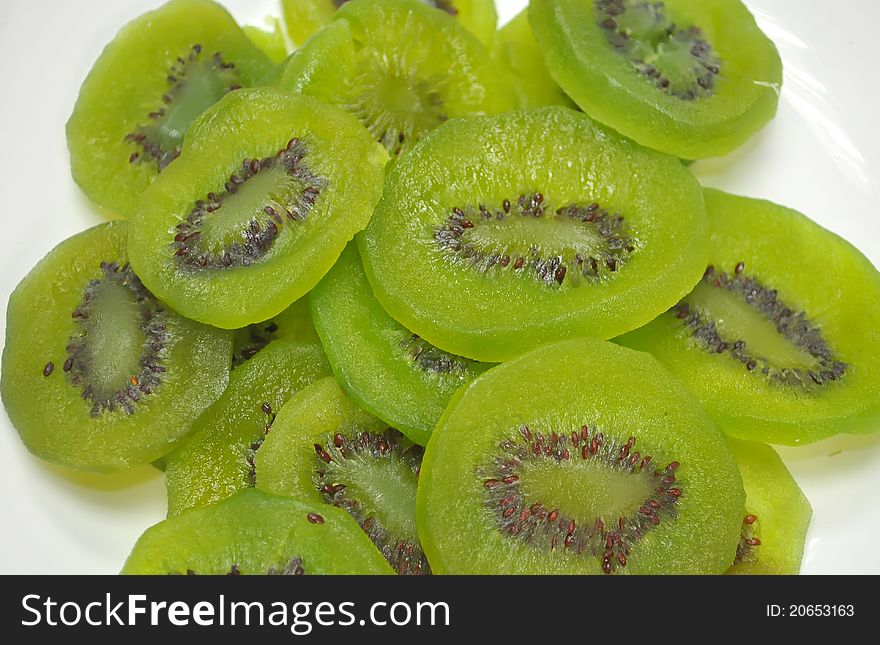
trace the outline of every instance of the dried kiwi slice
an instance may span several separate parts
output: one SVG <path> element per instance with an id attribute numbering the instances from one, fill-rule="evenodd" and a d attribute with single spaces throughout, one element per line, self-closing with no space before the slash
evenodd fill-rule
<path id="1" fill-rule="evenodd" d="M 469 114 L 502 112 L 515 106 L 515 96 L 495 67 L 483 45 L 448 15 L 414 0 L 358 0 L 341 7 L 334 20 L 292 57 L 279 82 L 281 87 L 316 97 L 329 104 L 339 106 L 358 117 L 374 137 L 393 155 L 401 154 L 426 133 L 448 119 Z"/>
<path id="2" fill-rule="evenodd" d="M 375 299 L 362 267 L 356 246 L 350 244 L 333 268 L 309 296 L 317 330 L 337 378 L 348 394 L 364 408 L 399 430 L 416 443 L 425 446 L 435 425 L 454 391 L 491 366 L 447 353 L 431 345 L 392 319 Z"/>
<path id="3" fill-rule="evenodd" d="M 0 386 L 6 411 L 30 451 L 48 461 L 83 470 L 112 471 L 155 460 L 169 452 L 189 429 L 194 419 L 222 394 L 228 380 L 232 334 L 186 320 L 156 300 L 133 273 L 126 259 L 125 244 L 128 225 L 122 221 L 96 226 L 59 244 L 23 279 L 10 297 Z"/>
<path id="4" fill-rule="evenodd" d="M 427 341 L 447 351 L 482 361 L 500 361 L 550 340 L 576 336 L 609 337 L 646 323 L 685 295 L 705 269 L 705 215 L 700 188 L 693 176 L 676 160 L 645 149 L 600 127 L 584 115 L 559 106 L 455 121 L 433 132 L 390 172 L 383 197 L 359 242 L 366 272 L 379 302 L 393 317 Z"/>
<path id="5" fill-rule="evenodd" d="M 727 574 L 761 574 L 794 575 L 799 572 L 807 533 L 812 513 L 811 505 L 777 454 L 770 446 L 756 442 L 728 439 L 727 443 L 738 464 L 746 494 L 745 513 L 742 524 L 742 533 L 733 566 L 727 570 Z"/>
<path id="6" fill-rule="evenodd" d="M 739 146 L 775 116 L 782 79 L 782 66 L 776 47 L 758 27 L 753 16 L 739 0 L 667 0 L 660 2 L 637 0 L 531 0 L 529 7 L 529 19 L 551 75 L 586 113 L 642 144 L 689 160 L 725 154 Z"/>
<path id="7" fill-rule="evenodd" d="M 303 44 L 310 36 L 332 20 L 337 10 L 350 0 L 280 0 L 289 38 L 298 46 Z M 488 46 L 492 41 L 495 31 L 497 15 L 493 0 L 421 0 L 424 4 L 442 11 L 451 16 Z"/>
<path id="8" fill-rule="evenodd" d="M 210 0 L 172 0 L 160 8 L 142 15 L 125 26 L 105 48 L 82 85 L 74 110 L 67 124 L 67 138 L 74 180 L 93 201 L 118 216 L 127 217 L 133 215 L 139 195 L 179 153 L 183 138 L 193 119 L 231 90 L 259 83 L 272 69 L 271 63 L 248 39 L 225 9 Z"/>
<path id="9" fill-rule="evenodd" d="M 283 407 L 255 457 L 257 487 L 273 493 L 293 496 L 309 503 L 340 507 L 352 515 L 380 550 L 398 574 L 428 574 L 430 570 L 418 540 L 415 515 L 415 499 L 423 449 L 406 439 L 402 434 L 356 406 L 342 391 L 334 379 L 328 378 L 319 381 L 301 391 Z"/>
<path id="10" fill-rule="evenodd" d="M 709 265 L 697 286 L 675 306 L 648 325 L 619 339 L 622 344 L 652 353 L 695 393 L 722 429 L 735 437 L 789 445 L 808 443 L 842 432 L 858 433 L 880 430 L 880 274 L 856 248 L 797 212 L 769 202 L 705 190 L 710 226 Z"/>
<path id="11" fill-rule="evenodd" d="M 193 123 L 180 157 L 144 194 L 128 235 L 131 263 L 145 284 L 160 298 L 185 316 L 223 328 L 238 328 L 273 317 L 310 290 L 329 269 L 352 236 L 366 224 L 381 193 L 386 153 L 356 120 L 341 110 L 274 88 L 240 90 L 227 96 Z"/>
<path id="12" fill-rule="evenodd" d="M 547 345 L 486 372 L 455 395 L 426 448 L 417 497 L 417 516 L 420 539 L 435 572 L 461 574 L 665 574 L 724 573 L 733 558 L 739 536 L 745 495 L 737 468 L 723 438 L 694 397 L 650 356 L 601 341 L 583 339 Z"/>
<path id="13" fill-rule="evenodd" d="M 388 564 L 353 521 L 343 511 L 248 489 L 225 500 L 163 521 L 147 530 L 137 541 L 121 572 L 130 575 L 299 575 L 322 574 L 392 574 Z"/>
<path id="14" fill-rule="evenodd" d="M 510 73 L 519 99 L 519 106 L 525 108 L 553 105 L 562 105 L 570 107 L 576 107 L 574 103 L 563 91 L 550 75 L 543 60 L 539 45 L 535 39 L 528 21 L 527 10 L 523 10 L 499 30 L 495 36 L 491 54 L 498 63 Z"/>
<path id="15" fill-rule="evenodd" d="M 226 392 L 195 421 L 191 434 L 183 444 L 165 458 L 169 516 L 176 515 L 189 508 L 206 505 L 229 496 L 240 489 L 255 486 L 254 453 L 271 427 L 276 413 L 291 396 L 313 382 L 332 374 L 319 344 L 277 340 L 260 349 L 258 353 L 233 370 Z"/>
<path id="16" fill-rule="evenodd" d="M 241 367 L 272 342 L 281 341 L 298 346 L 271 352 L 256 362 L 261 366 L 243 369 L 248 375 L 238 374 L 232 377 L 222 397 L 196 421 L 196 429 L 186 443 L 166 457 L 181 462 L 170 479 L 166 477 L 169 513 L 175 515 L 185 506 L 192 506 L 200 499 L 214 501 L 248 483 L 252 484 L 250 453 L 243 446 L 251 449 L 260 442 L 273 414 L 292 393 L 315 379 L 330 375 L 330 370 L 310 313 L 307 298 L 301 298 L 273 318 L 234 331 L 232 350 L 232 370 Z M 166 467 L 166 458 L 153 462 L 155 467 L 164 472 Z M 233 430 L 228 427 L 227 414 L 239 427 Z M 214 490 L 207 493 L 200 488 L 200 484 Z M 269 404 L 261 416 L 256 409 L 263 410 L 263 403 Z M 290 378 L 287 382 L 277 383 L 279 378 Z M 214 487 L 213 479 L 224 482 Z M 191 453 L 195 456 L 191 459 L 181 459 Z M 250 423 L 242 423 L 242 413 Z M 211 429 L 199 431 L 203 424 Z M 202 450 L 208 455 L 202 459 Z"/>
<path id="17" fill-rule="evenodd" d="M 266 17 L 264 26 L 246 25 L 241 28 L 250 41 L 273 63 L 280 64 L 288 57 L 287 44 L 285 38 L 285 31 L 281 20 L 276 17 Z"/>

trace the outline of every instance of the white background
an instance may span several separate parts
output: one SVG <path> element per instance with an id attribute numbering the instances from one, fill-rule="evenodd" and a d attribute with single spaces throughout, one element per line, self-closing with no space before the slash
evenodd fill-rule
<path id="1" fill-rule="evenodd" d="M 785 66 L 785 83 L 777 120 L 730 158 L 699 163 L 693 168 L 705 184 L 776 201 L 799 209 L 854 243 L 880 267 L 880 221 L 877 208 L 880 159 L 880 93 L 876 63 L 876 25 L 880 24 L 880 4 L 874 0 L 848 0 L 844 11 L 840 3 L 821 0 L 754 0 L 747 3 L 781 51 Z M 19 280 L 58 242 L 102 220 L 70 179 L 64 129 L 80 84 L 104 45 L 126 21 L 161 3 L 157 0 L 49 0 L 42 2 L 3 0 L 0 16 L 0 147 L 0 218 L 0 320 L 4 321 L 8 297 Z M 118 571 L 139 533 L 164 517 L 165 503 L 162 475 L 146 466 L 112 478 L 71 474 L 30 457 L 4 414 L 0 415 L 0 573 L 110 573 Z M 807 447 L 780 451 L 814 507 L 803 567 L 803 573 L 880 573 L 880 549 L 876 547 L 880 525 L 874 496 L 880 488 L 880 436 L 841 437 Z M 225 0 L 226 5 L 240 21 L 260 24 L 264 15 L 277 11 L 272 0 Z M 502 22 L 516 13 L 526 0 L 497 0 Z"/>

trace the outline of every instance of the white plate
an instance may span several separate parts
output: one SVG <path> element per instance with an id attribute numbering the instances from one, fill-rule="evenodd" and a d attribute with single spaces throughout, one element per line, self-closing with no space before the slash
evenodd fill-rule
<path id="1" fill-rule="evenodd" d="M 785 83 L 778 117 L 763 132 L 729 158 L 698 163 L 694 169 L 704 183 L 744 194 L 768 198 L 801 210 L 826 227 L 855 243 L 876 265 L 880 265 L 880 222 L 877 211 L 880 134 L 876 121 L 880 100 L 874 57 L 880 6 L 875 0 L 849 0 L 846 11 L 823 0 L 756 0 L 748 2 L 763 28 L 778 45 L 785 64 Z M 161 3 L 157 0 L 59 0 L 37 3 L 21 0 L 5 0 L 0 15 L 0 76 L 3 80 L 1 129 L 0 184 L 3 233 L 0 242 L 0 319 L 4 320 L 8 296 L 19 281 L 57 242 L 102 220 L 71 181 L 63 130 L 80 84 L 101 49 L 127 20 Z M 165 491 L 160 473 L 147 466 L 113 477 L 73 475 L 30 457 L 4 414 L 0 418 L 0 513 L 7 528 L 0 533 L 0 573 L 110 573 L 118 571 L 139 533 L 165 516 Z M 880 489 L 880 436 L 841 437 L 807 447 L 780 451 L 815 508 L 803 565 L 803 573 L 880 573 L 880 550 L 876 546 L 880 523 L 873 494 Z M 273 1 L 226 0 L 225 4 L 242 21 L 260 25 L 263 16 L 277 9 Z M 498 0 L 502 22 L 515 14 L 526 0 Z"/>

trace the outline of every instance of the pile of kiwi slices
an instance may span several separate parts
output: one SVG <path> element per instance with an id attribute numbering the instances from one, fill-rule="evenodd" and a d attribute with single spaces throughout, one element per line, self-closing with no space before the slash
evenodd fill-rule
<path id="1" fill-rule="evenodd" d="M 136 574 L 791 574 L 799 571 L 811 515 L 810 504 L 770 444 L 801 445 L 840 434 L 880 430 L 880 273 L 856 248 L 792 209 L 704 188 L 683 161 L 722 155 L 741 145 L 774 116 L 783 75 L 778 52 L 740 0 L 537 0 L 498 31 L 493 0 L 283 0 L 271 32 L 242 26 L 212 0 L 172 0 L 122 27 L 87 75 L 66 128 L 73 179 L 109 219 L 59 244 L 24 278 L 10 297 L 2 366 L 2 403 L 31 453 L 63 467 L 107 474 L 150 462 L 165 473 L 169 518 L 145 531 L 121 571 Z"/>

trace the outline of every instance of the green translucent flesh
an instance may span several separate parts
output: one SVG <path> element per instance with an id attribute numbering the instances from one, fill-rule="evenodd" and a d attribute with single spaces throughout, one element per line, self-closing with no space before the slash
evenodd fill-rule
<path id="1" fill-rule="evenodd" d="M 281 8 L 287 34 L 291 41 L 299 48 L 308 38 L 332 20 L 337 8 L 333 0 L 281 0 Z"/>
<path id="2" fill-rule="evenodd" d="M 234 337 L 233 354 L 233 368 L 245 363 L 263 348 L 270 343 L 283 340 L 298 343 L 315 345 L 320 350 L 320 341 L 312 321 L 307 298 L 303 296 L 278 315 L 270 319 L 236 330 Z"/>
<path id="3" fill-rule="evenodd" d="M 880 277 L 876 269 L 856 248 L 797 212 L 772 203 L 705 190 L 710 226 L 710 265 L 731 273 L 739 261 L 744 263 L 744 275 L 756 277 L 765 287 L 778 290 L 778 299 L 795 311 L 802 311 L 819 328 L 834 357 L 849 365 L 842 379 L 806 390 L 763 379 L 758 370 L 751 372 L 728 354 L 709 354 L 688 335 L 674 313 L 664 313 L 648 325 L 619 339 L 624 345 L 651 352 L 698 396 L 711 416 L 730 436 L 787 445 L 809 443 L 841 432 L 858 433 L 880 430 Z M 778 352 L 791 353 L 790 342 L 780 336 L 764 340 Z M 749 343 L 752 326 L 738 334 Z M 733 303 L 734 308 L 750 314 L 745 304 Z"/>
<path id="4" fill-rule="evenodd" d="M 490 366 L 453 356 L 425 344 L 387 314 L 373 295 L 354 245 L 349 245 L 333 268 L 309 296 L 315 324 L 339 383 L 361 406 L 399 430 L 416 443 L 425 446 L 435 425 L 455 390 Z M 447 371 L 434 371 L 423 366 L 427 363 L 453 366 Z"/>
<path id="5" fill-rule="evenodd" d="M 744 495 L 736 465 L 722 437 L 691 394 L 682 387 L 650 356 L 600 341 L 582 339 L 547 345 L 489 371 L 458 391 L 431 438 L 424 457 L 417 496 L 417 517 L 423 546 L 434 572 L 460 574 L 546 574 L 601 573 L 601 557 L 575 554 L 562 548 L 551 553 L 501 533 L 492 512 L 485 505 L 485 488 L 476 468 L 491 461 L 504 438 L 515 438 L 524 423 L 534 432 L 567 434 L 587 423 L 624 444 L 631 435 L 636 438 L 634 449 L 654 458 L 654 464 L 681 463 L 676 473 L 682 492 L 677 504 L 677 517 L 667 516 L 632 548 L 623 574 L 723 573 L 732 560 L 740 533 Z M 587 516 L 591 510 L 627 508 L 638 495 L 638 484 L 626 485 L 621 494 L 589 493 L 606 481 L 618 483 L 621 474 L 599 473 L 579 465 L 551 466 L 546 460 L 546 473 L 537 472 L 531 489 L 547 495 L 546 508 L 565 504 Z M 553 381 L 542 388 L 529 375 L 553 374 Z M 525 490 L 525 473 L 520 479 Z"/>
<path id="6" fill-rule="evenodd" d="M 104 350 L 93 362 L 97 386 L 116 391 L 139 366 L 132 354 L 140 355 L 139 342 L 143 334 L 132 319 L 130 295 L 105 282 L 105 291 L 98 297 L 94 316 L 80 327 L 70 314 L 80 306 L 87 283 L 102 276 L 100 262 L 125 263 L 126 222 L 102 224 L 68 239 L 48 254 L 21 282 L 10 297 L 7 315 L 6 341 L 2 362 L 2 399 L 11 420 L 31 452 L 45 460 L 84 470 L 108 472 L 157 459 L 173 449 L 190 428 L 193 420 L 221 395 L 227 384 L 232 341 L 229 333 L 191 322 L 167 310 L 168 339 L 161 363 L 166 368 L 161 385 L 135 405 L 135 412 L 130 415 L 119 409 L 91 415 L 92 404 L 82 397 L 82 386 L 72 386 L 63 370 L 71 337 L 88 328 L 93 349 L 101 345 Z M 44 378 L 43 368 L 51 360 L 55 370 Z M 99 320 L 113 325 L 112 329 L 98 327 Z"/>
<path id="7" fill-rule="evenodd" d="M 433 4 L 446 13 L 454 13 L 455 20 L 473 34 L 487 47 L 491 46 L 496 31 L 497 19 L 497 13 L 494 0 L 434 0 Z"/>
<path id="8" fill-rule="evenodd" d="M 220 52 L 226 62 L 235 64 L 236 82 L 243 86 L 258 84 L 271 70 L 271 64 L 249 41 L 229 14 L 219 5 L 207 0 L 173 0 L 154 11 L 148 12 L 126 25 L 106 47 L 84 82 L 72 114 L 67 124 L 67 138 L 74 180 L 91 199 L 117 216 L 128 217 L 134 213 L 139 196 L 156 178 L 159 168 L 154 161 L 128 162 L 133 153 L 142 152 L 136 144 L 125 140 L 127 135 L 136 131 L 139 125 L 150 125 L 149 113 L 164 107 L 162 97 L 170 87 L 167 77 L 178 56 L 186 58 L 194 45 L 201 44 L 204 60 L 208 60 L 215 52 Z M 177 111 L 177 141 L 192 119 L 222 95 L 224 88 L 202 87 L 195 91 L 186 85 L 186 109 Z M 202 77 L 203 83 L 212 83 L 212 76 Z"/>
<path id="9" fill-rule="evenodd" d="M 699 184 L 677 160 L 649 151 L 604 129 L 580 113 L 558 106 L 451 122 L 431 134 L 390 171 L 384 195 L 367 229 L 358 238 L 365 269 L 378 301 L 401 324 L 446 351 L 484 361 L 501 361 L 549 340 L 578 336 L 609 337 L 644 324 L 676 303 L 695 284 L 706 267 L 705 216 Z M 433 239 L 436 231 L 458 207 L 483 205 L 499 210 L 505 198 L 515 203 L 519 195 L 540 192 L 552 206 L 597 202 L 610 212 L 623 214 L 636 248 L 622 268 L 595 281 L 585 280 L 546 285 L 527 272 L 478 269 L 469 261 L 452 262 Z M 518 235 L 512 229 L 521 225 L 520 247 L 529 249 L 539 234 L 548 244 L 545 251 L 550 258 L 577 239 L 555 231 L 543 221 L 512 222 L 508 236 Z"/>
<path id="10" fill-rule="evenodd" d="M 716 288 L 700 282 L 687 298 L 691 306 L 715 320 L 718 333 L 724 337 L 747 338 L 749 350 L 775 364 L 809 369 L 816 365 L 816 359 L 786 338 L 781 337 L 774 324 L 753 308 L 748 306 L 737 295 L 725 290 Z"/>
<path id="11" fill-rule="evenodd" d="M 140 372 L 140 362 L 139 358 L 146 336 L 141 326 L 137 305 L 134 295 L 123 286 L 105 282 L 99 291 L 91 317 L 82 323 L 83 328 L 90 341 L 86 348 L 87 359 L 93 367 L 92 380 L 95 390 L 102 392 L 112 392 L 131 375 Z"/>
<path id="12" fill-rule="evenodd" d="M 345 0 L 280 0 L 288 35 L 293 43 L 300 46 L 312 35 L 332 20 L 338 8 L 345 4 Z M 493 0 L 423 0 L 424 4 L 434 7 L 454 17 L 463 27 L 475 35 L 488 47 L 491 43 L 496 30 L 497 14 Z"/>
<path id="13" fill-rule="evenodd" d="M 502 112 L 515 107 L 515 97 L 480 42 L 445 13 L 426 6 L 417 0 L 376 0 L 345 4 L 332 23 L 323 29 L 292 57 L 281 77 L 280 86 L 342 108 L 355 115 L 393 155 L 408 149 L 427 132 L 446 120 L 471 114 Z"/>
<path id="14" fill-rule="evenodd" d="M 618 517 L 635 513 L 652 492 L 646 480 L 588 461 L 566 461 L 557 463 L 537 463 L 524 466 L 521 479 L 523 492 L 528 498 L 545 500 L 548 507 L 557 509 L 569 516 Z"/>
<path id="15" fill-rule="evenodd" d="M 228 85 L 224 78 L 216 74 L 209 64 L 200 64 L 187 73 L 187 83 L 178 94 L 173 103 L 166 108 L 167 112 L 165 117 L 147 126 L 149 132 L 161 145 L 162 149 L 170 150 L 180 146 L 186 133 L 194 120 L 207 109 L 223 97 L 227 90 Z"/>
<path id="16" fill-rule="evenodd" d="M 241 574 L 263 575 L 281 571 L 295 558 L 299 558 L 304 574 L 393 574 L 383 557 L 353 520 L 340 510 L 249 489 L 222 501 L 163 521 L 147 530 L 136 543 L 121 572 L 130 575 L 158 575 L 195 573 L 201 575 L 227 575 L 234 568 Z M 312 523 L 307 516 L 319 513 L 324 522 Z"/>
<path id="17" fill-rule="evenodd" d="M 195 247 L 208 252 L 221 252 L 224 247 L 240 239 L 241 233 L 266 204 L 278 211 L 281 207 L 277 196 L 296 191 L 302 191 L 306 186 L 292 177 L 281 168 L 275 167 L 253 177 L 236 193 L 228 197 L 225 203 L 216 216 L 205 220 L 201 235 L 195 243 Z"/>
<path id="18" fill-rule="evenodd" d="M 758 519 L 751 527 L 751 534 L 761 541 L 742 562 L 734 564 L 735 570 L 727 573 L 744 573 L 794 575 L 799 572 L 807 533 L 812 513 L 811 505 L 773 448 L 761 443 L 728 439 L 728 445 L 736 460 L 741 474 L 746 494 L 745 513 L 755 515 Z"/>
<path id="19" fill-rule="evenodd" d="M 529 18 L 550 73 L 571 98 L 588 114 L 642 144 L 687 159 L 696 159 L 726 154 L 743 143 L 775 116 L 782 79 L 782 65 L 775 46 L 758 27 L 748 10 L 739 0 L 668 0 L 664 3 L 667 16 L 679 26 L 699 26 L 721 61 L 721 73 L 715 85 L 715 95 L 688 101 L 666 94 L 634 69 L 630 61 L 616 52 L 608 43 L 604 31 L 598 26 L 593 2 L 578 0 L 532 0 L 529 7 Z"/>
<path id="20" fill-rule="evenodd" d="M 243 26 L 242 30 L 251 41 L 272 63 L 280 64 L 288 57 L 287 45 L 284 35 L 284 28 L 281 20 L 275 17 L 266 19 L 266 28 L 250 25 Z"/>
<path id="21" fill-rule="evenodd" d="M 388 531 L 395 535 L 403 535 L 413 539 L 418 538 L 415 520 L 416 512 L 416 483 L 411 472 L 402 464 L 388 460 L 371 460 L 347 464 L 346 475 L 346 488 L 354 498 L 370 500 L 372 508 Z M 378 505 L 383 500 L 393 500 L 393 503 Z"/>
<path id="22" fill-rule="evenodd" d="M 308 97 L 297 97 L 278 89 L 262 88 L 232 92 L 201 116 L 192 127 L 180 156 L 145 193 L 130 228 L 129 248 L 132 264 L 143 281 L 157 296 L 185 316 L 223 328 L 235 329 L 273 317 L 310 290 L 332 265 L 352 235 L 365 226 L 382 189 L 383 169 L 387 156 L 353 117 Z M 317 200 L 300 222 L 285 217 L 268 252 L 249 266 L 196 269 L 179 262 L 172 244 L 177 224 L 188 217 L 196 202 L 212 192 L 220 194 L 231 175 L 240 171 L 244 160 L 274 157 L 295 137 L 306 146 L 305 166 L 323 181 Z M 230 240 L 246 231 L 248 216 L 265 219 L 259 189 L 270 185 L 264 204 L 273 204 L 278 196 L 278 182 L 297 182 L 272 170 L 255 175 L 217 211 L 206 216 L 205 223 L 211 227 L 210 239 L 196 242 L 200 250 L 215 248 L 221 239 Z"/>
<path id="23" fill-rule="evenodd" d="M 338 433 L 348 436 L 360 432 L 381 433 L 387 429 L 387 424 L 358 408 L 342 391 L 333 378 L 326 378 L 315 383 L 298 394 L 281 410 L 270 432 L 256 454 L 257 487 L 273 493 L 293 496 L 313 504 L 329 506 L 312 481 L 317 466 L 316 444 L 324 446 Z M 364 494 L 359 500 L 366 514 L 373 514 L 388 531 L 399 538 L 417 542 L 418 536 L 415 520 L 414 497 L 416 485 L 412 474 L 388 459 L 371 459 L 359 468 L 356 460 L 350 458 L 346 463 L 346 485 Z"/>
<path id="24" fill-rule="evenodd" d="M 273 417 L 293 395 L 313 382 L 330 374 L 330 369 L 319 346 L 280 340 L 274 341 L 232 372 L 228 386 L 222 397 L 195 421 L 191 435 L 185 443 L 166 458 L 166 485 L 168 496 L 168 515 L 173 516 L 193 507 L 203 506 L 225 498 L 242 489 L 254 486 L 252 463 L 255 445 L 259 446 Z M 269 403 L 272 412 L 268 416 L 262 409 L 264 403 Z"/>
<path id="25" fill-rule="evenodd" d="M 528 22 L 527 10 L 524 10 L 496 32 L 491 53 L 494 59 L 511 74 L 516 89 L 520 107 L 526 108 L 550 105 L 562 105 L 575 108 L 574 103 L 551 77 L 543 61 L 542 55 Z"/>

